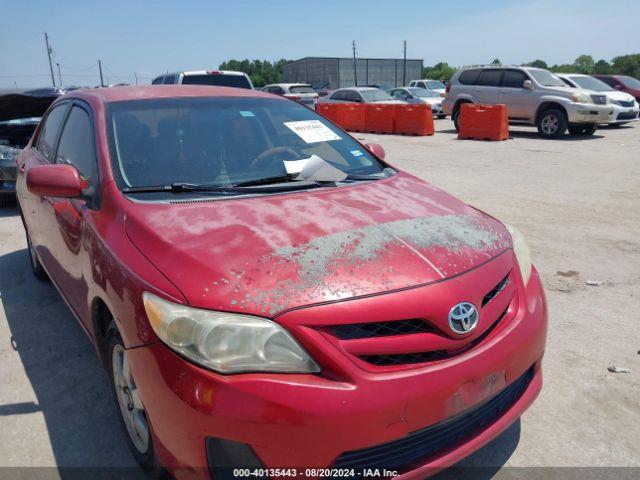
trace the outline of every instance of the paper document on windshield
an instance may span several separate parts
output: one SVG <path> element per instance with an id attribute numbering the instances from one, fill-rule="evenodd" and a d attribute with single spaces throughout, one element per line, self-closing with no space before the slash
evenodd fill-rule
<path id="1" fill-rule="evenodd" d="M 318 120 L 306 120 L 302 121 L 284 122 L 284 125 L 290 129 L 308 144 L 326 141 L 340 140 L 341 138 L 329 128 L 320 121 Z"/>
<path id="2" fill-rule="evenodd" d="M 305 180 L 323 182 L 338 182 L 347 179 L 347 174 L 332 165 L 320 157 L 315 154 L 308 158 L 292 161 L 284 161 L 286 171 L 290 174 L 298 174 L 295 180 Z"/>

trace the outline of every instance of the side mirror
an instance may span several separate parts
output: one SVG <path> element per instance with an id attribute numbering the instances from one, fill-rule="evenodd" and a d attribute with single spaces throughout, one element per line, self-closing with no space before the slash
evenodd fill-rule
<path id="1" fill-rule="evenodd" d="M 523 88 L 530 90 L 533 90 L 533 84 L 531 80 L 525 80 L 523 83 Z"/>
<path id="2" fill-rule="evenodd" d="M 375 143 L 369 143 L 365 144 L 366 148 L 378 158 L 382 160 L 384 160 L 386 155 L 386 153 L 382 145 Z"/>
<path id="3" fill-rule="evenodd" d="M 83 189 L 87 187 L 84 182 L 80 179 L 77 169 L 71 165 L 57 164 L 51 164 L 32 167 L 27 172 L 26 182 L 28 190 L 35 195 L 49 197 L 72 198 L 81 198 Z"/>

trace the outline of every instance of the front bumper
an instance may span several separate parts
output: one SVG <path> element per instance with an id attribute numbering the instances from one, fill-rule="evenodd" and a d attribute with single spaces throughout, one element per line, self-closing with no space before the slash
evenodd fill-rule
<path id="1" fill-rule="evenodd" d="M 535 399 L 542 387 L 541 361 L 545 346 L 547 323 L 546 303 L 539 276 L 534 268 L 529 284 L 517 291 L 517 308 L 509 312 L 505 325 L 477 347 L 449 360 L 405 370 L 374 373 L 353 367 L 346 374 L 329 367 L 320 375 L 243 374 L 224 376 L 205 370 L 186 361 L 159 342 L 128 350 L 131 365 L 150 419 L 156 449 L 163 465 L 181 477 L 199 478 L 207 475 L 206 439 L 210 437 L 225 439 L 248 445 L 263 466 L 270 468 L 320 468 L 332 466 L 343 454 L 373 447 L 406 437 L 411 433 L 436 424 L 489 400 L 530 370 L 531 378 L 518 398 L 488 424 L 480 426 L 446 448 L 405 468 L 398 469 L 401 478 L 422 478 L 455 463 L 495 438 L 521 415 Z M 423 294 L 430 286 L 381 296 L 397 296 L 392 303 Z M 327 352 L 335 357 L 340 355 L 333 345 L 328 345 Z"/>
<path id="2" fill-rule="evenodd" d="M 640 109 L 636 103 L 634 107 L 623 107 L 616 104 L 612 104 L 613 112 L 611 120 L 606 124 L 615 124 L 626 123 L 634 121 L 637 121 L 640 113 Z"/>
<path id="3" fill-rule="evenodd" d="M 567 112 L 569 123 L 598 123 L 596 124 L 610 123 L 613 119 L 613 106 L 610 104 L 604 105 L 573 103 L 569 103 L 564 105 Z"/>

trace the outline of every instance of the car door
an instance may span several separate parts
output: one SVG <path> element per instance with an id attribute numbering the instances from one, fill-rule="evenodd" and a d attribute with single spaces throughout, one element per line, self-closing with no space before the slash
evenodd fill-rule
<path id="1" fill-rule="evenodd" d="M 90 207 L 85 199 L 74 199 L 43 197 L 41 205 L 40 221 L 46 230 L 46 243 L 48 254 L 43 260 L 43 264 L 72 309 L 80 319 L 88 319 L 87 304 L 87 284 L 82 273 L 83 269 L 83 236 L 85 225 L 85 216 Z M 90 190 L 98 181 L 97 163 L 94 138 L 90 108 L 81 102 L 74 101 L 64 122 L 57 144 L 55 156 L 55 163 L 71 165 L 78 170 L 80 177 Z"/>
<path id="2" fill-rule="evenodd" d="M 521 70 L 513 69 L 505 69 L 502 81 L 502 86 L 499 91 L 499 98 L 498 103 L 502 103 L 507 105 L 508 115 L 511 120 L 517 120 L 530 121 L 535 110 L 532 106 L 534 99 L 534 94 L 532 90 L 524 88 L 523 84 L 526 80 L 530 80 L 529 76 Z"/>
<path id="3" fill-rule="evenodd" d="M 474 87 L 472 87 L 472 94 L 474 98 L 478 103 L 487 104 L 497 104 L 499 99 L 499 90 L 501 82 L 502 73 L 502 69 L 481 69 L 478 79 Z"/>
<path id="4" fill-rule="evenodd" d="M 28 190 L 26 184 L 26 173 L 33 167 L 53 163 L 58 136 L 70 105 L 70 102 L 57 102 L 46 114 L 42 120 L 30 148 L 25 149 L 18 159 L 17 191 L 20 208 L 31 240 L 40 257 L 46 249 L 46 244 L 43 245 L 42 237 L 45 232 L 40 219 L 42 198 L 32 194 Z"/>

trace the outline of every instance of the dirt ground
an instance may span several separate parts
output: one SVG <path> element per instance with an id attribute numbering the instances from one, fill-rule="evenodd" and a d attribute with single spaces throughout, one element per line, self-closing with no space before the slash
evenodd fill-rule
<path id="1" fill-rule="evenodd" d="M 550 314 L 549 338 L 544 364 L 545 386 L 534 406 L 503 435 L 449 472 L 465 472 L 459 467 L 484 466 L 483 478 L 522 478 L 525 472 L 537 471 L 536 478 L 567 478 L 573 471 L 576 478 L 640 478 L 640 127 L 602 128 L 594 137 L 541 140 L 531 128 L 512 128 L 512 139 L 502 142 L 457 141 L 450 120 L 439 120 L 433 137 L 404 137 L 356 134 L 358 138 L 382 143 L 391 163 L 434 184 L 519 229 L 526 235 L 546 288 Z M 15 208 L 0 209 L 0 465 L 53 467 L 134 465 L 119 427 L 106 378 L 87 339 L 52 285 L 35 281 L 28 266 L 24 233 Z M 610 373 L 606 368 L 612 365 L 629 368 L 631 373 Z M 632 469 L 572 469 L 566 467 L 637 467 Z M 554 470 L 511 468 L 536 466 Z"/>

